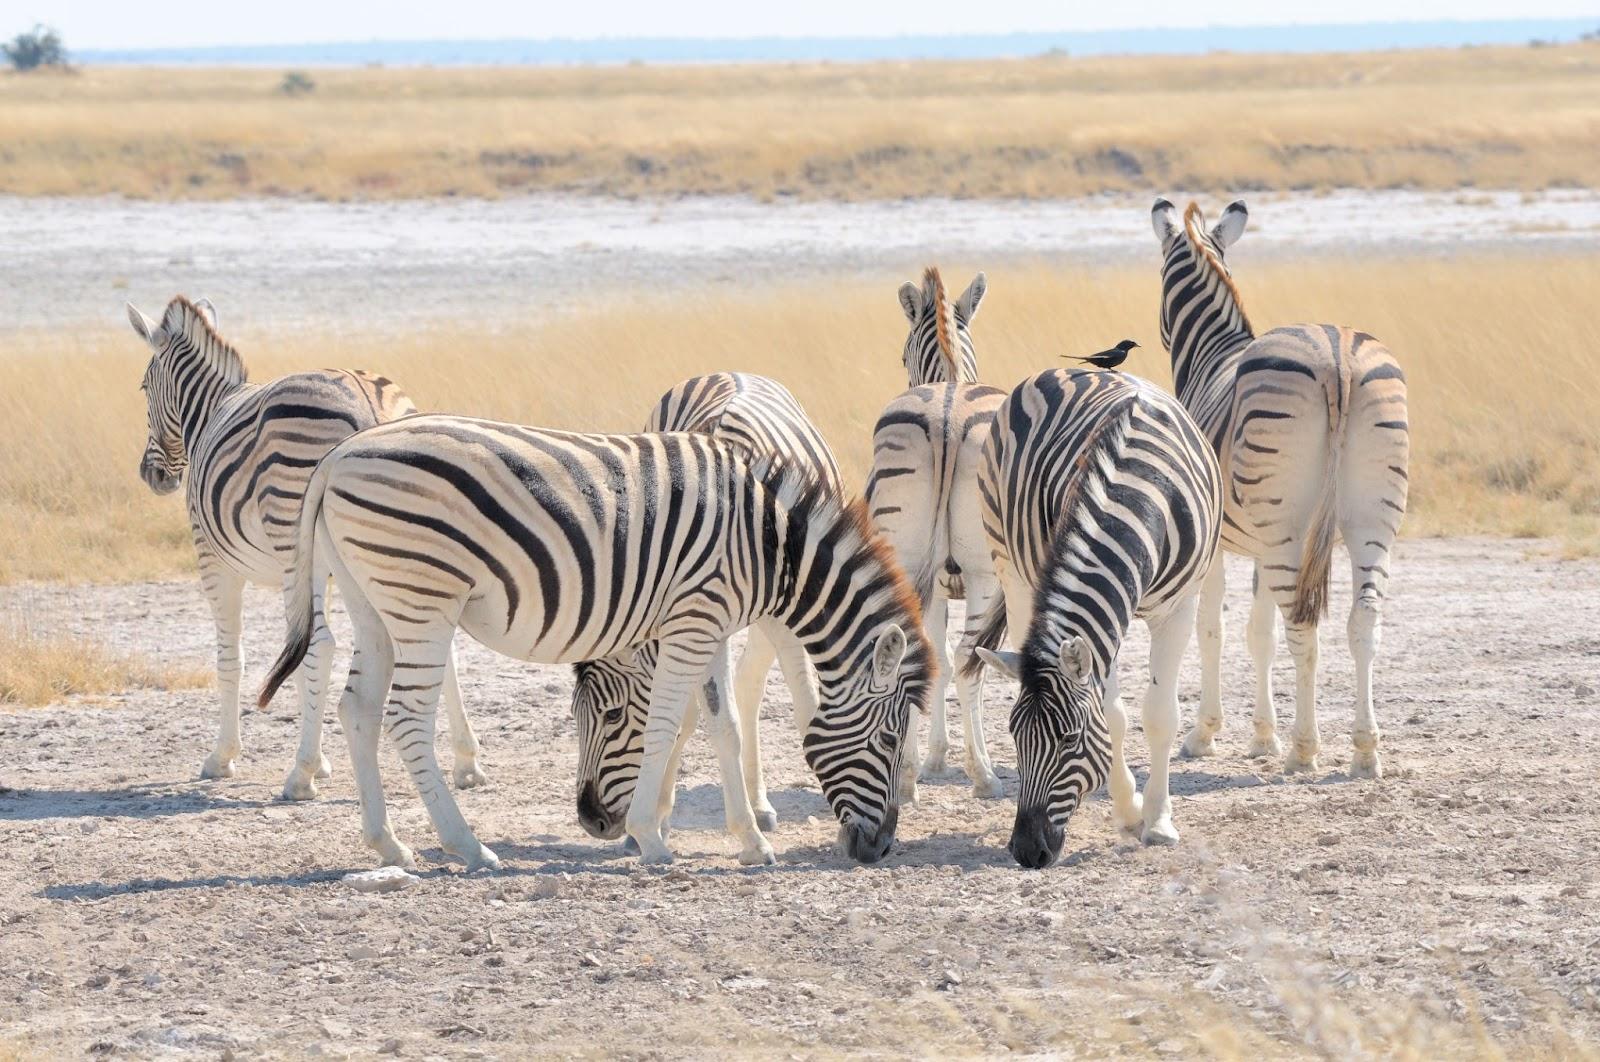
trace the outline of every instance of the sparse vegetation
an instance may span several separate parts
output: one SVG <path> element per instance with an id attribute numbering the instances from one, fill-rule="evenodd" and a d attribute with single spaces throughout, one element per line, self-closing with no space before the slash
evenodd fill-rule
<path id="1" fill-rule="evenodd" d="M 1246 265 L 1240 277 L 1252 317 L 1260 324 L 1329 321 L 1365 327 L 1395 349 L 1411 380 L 1414 455 L 1409 535 L 1477 533 L 1552 536 L 1576 553 L 1600 551 L 1600 434 L 1591 385 L 1600 375 L 1600 326 L 1591 315 L 1571 312 L 1600 290 L 1600 257 L 1498 254 L 1493 257 Z M 730 368 L 769 373 L 790 385 L 828 436 L 853 483 L 859 483 L 869 456 L 870 427 L 884 402 L 904 385 L 899 362 L 904 322 L 893 294 L 901 276 L 874 282 L 699 297 L 673 293 L 620 310 L 613 304 L 543 323 L 447 324 L 404 336 L 234 335 L 258 379 L 326 362 L 335 348 L 343 364 L 384 370 L 425 407 L 584 430 L 636 430 L 649 403 L 671 384 L 693 373 Z M 0 556 L 0 583 L 31 579 L 113 581 L 172 575 L 193 570 L 192 547 L 178 497 L 154 498 L 134 474 L 146 431 L 135 338 L 120 331 L 38 335 L 14 332 L 0 341 L 8 387 L 0 391 L 0 452 L 30 456 L 0 463 L 0 521 L 11 545 Z M 1127 334 L 1146 342 L 1128 367 L 1161 382 L 1170 376 L 1154 330 L 1157 291 L 1154 268 L 1000 270 L 990 265 L 990 293 L 976 330 L 984 379 L 1006 386 L 1072 351 L 1096 350 Z M 951 263 L 949 275 L 961 275 L 974 264 Z"/>
<path id="2" fill-rule="evenodd" d="M 167 690 L 206 687 L 213 681 L 213 670 L 197 666 L 168 664 L 137 654 L 119 651 L 82 635 L 39 631 L 15 617 L 0 622 L 0 705 L 38 706 L 77 696 L 107 694 L 138 688 Z"/>
<path id="3" fill-rule="evenodd" d="M 67 63 L 67 54 L 59 34 L 51 28 L 37 24 L 32 30 L 18 34 L 8 43 L 0 44 L 0 50 L 16 71 L 25 72 L 42 67 L 65 67 Z"/>
<path id="4" fill-rule="evenodd" d="M 291 98 L 307 95 L 315 91 L 316 84 L 308 75 L 300 71 L 288 71 L 279 86 L 280 93 Z"/>
<path id="5" fill-rule="evenodd" d="M 1127 189 L 1246 191 L 1335 187 L 1536 187 L 1594 184 L 1600 163 L 1600 53 L 1590 44 L 1543 48 L 1508 47 L 1335 55 L 1039 58 L 1016 61 L 548 68 L 334 69 L 316 71 L 316 90 L 283 107 L 282 73 L 249 69 L 90 68 L 74 79 L 0 79 L 0 189 L 16 194 L 122 194 L 160 198 L 299 195 L 331 198 L 501 194 L 541 188 L 637 195 L 717 193 L 845 199 L 920 197 L 1058 197 Z M 219 170 L 223 157 L 248 160 L 248 180 Z"/>

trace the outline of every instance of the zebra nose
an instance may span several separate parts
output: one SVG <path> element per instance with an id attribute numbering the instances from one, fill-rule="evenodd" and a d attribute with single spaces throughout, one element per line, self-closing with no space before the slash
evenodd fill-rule
<path id="1" fill-rule="evenodd" d="M 622 831 L 623 824 L 620 818 L 614 820 L 598 798 L 594 782 L 586 782 L 580 791 L 577 801 L 577 811 L 580 823 L 588 834 L 599 839 L 615 839 Z"/>
<path id="2" fill-rule="evenodd" d="M 888 853 L 894 842 L 898 816 L 898 806 L 891 806 L 875 830 L 867 831 L 858 826 L 849 827 L 845 847 L 852 858 L 864 864 L 875 863 Z"/>
<path id="3" fill-rule="evenodd" d="M 1042 808 L 1018 809 L 1013 832 L 1008 849 L 1018 863 L 1027 869 L 1041 869 L 1051 864 L 1058 857 L 1064 838 L 1064 831 L 1054 826 L 1049 820 Z"/>

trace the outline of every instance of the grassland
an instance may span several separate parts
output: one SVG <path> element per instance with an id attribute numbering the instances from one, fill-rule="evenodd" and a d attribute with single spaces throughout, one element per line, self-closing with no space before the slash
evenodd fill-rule
<path id="1" fill-rule="evenodd" d="M 163 198 L 295 195 L 338 199 L 497 194 L 539 188 L 635 195 L 718 193 L 850 199 L 914 196 L 1057 197 L 1130 189 L 1229 191 L 1333 187 L 1539 187 L 1592 184 L 1600 170 L 1600 43 L 1542 48 L 1489 48 L 1308 56 L 1213 55 L 1200 57 L 1042 58 L 1014 61 L 668 67 L 318 70 L 311 95 L 291 98 L 279 92 L 283 70 L 87 68 L 75 74 L 0 75 L 0 193 L 121 195 Z"/>
<path id="2" fill-rule="evenodd" d="M 0 706 L 35 706 L 58 702 L 67 697 L 107 694 L 132 688 L 181 689 L 204 687 L 213 681 L 211 669 L 157 661 L 136 653 L 114 650 L 89 637 L 39 631 L 17 619 L 0 623 Z"/>
<path id="3" fill-rule="evenodd" d="M 1398 353 L 1409 373 L 1414 446 L 1409 535 L 1484 533 L 1557 537 L 1576 553 L 1600 549 L 1600 433 L 1593 388 L 1600 375 L 1600 322 L 1578 311 L 1600 290 L 1600 257 L 1528 256 L 1402 260 L 1373 264 L 1327 261 L 1252 266 L 1241 280 L 1257 326 L 1312 320 L 1356 325 L 1376 333 Z M 633 430 L 659 393 L 685 376 L 722 368 L 770 373 L 790 385 L 830 439 L 852 481 L 861 482 L 876 413 L 905 384 L 899 361 L 905 326 L 890 277 L 879 285 L 812 287 L 590 307 L 542 324 L 452 322 L 419 333 L 354 340 L 320 335 L 231 335 L 258 378 L 333 363 L 384 370 L 401 381 L 423 407 L 568 428 Z M 10 547 L 0 556 L 0 580 L 114 580 L 159 577 L 191 570 L 192 551 L 179 499 L 151 497 L 134 471 L 146 437 L 139 382 L 146 354 L 131 332 L 0 336 L 0 362 L 9 385 L 0 392 L 0 452 L 27 457 L 0 462 L 0 519 Z M 1007 385 L 1071 352 L 1097 350 L 1128 334 L 1147 344 L 1128 367 L 1165 383 L 1170 379 L 1156 329 L 1154 270 L 1123 268 L 1094 271 L 1023 268 L 990 272 L 990 292 L 974 328 L 985 379 Z M 953 283 L 967 280 L 958 262 L 947 264 Z"/>

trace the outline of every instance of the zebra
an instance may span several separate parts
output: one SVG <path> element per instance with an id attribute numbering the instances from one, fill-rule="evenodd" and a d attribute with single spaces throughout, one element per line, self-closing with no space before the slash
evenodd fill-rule
<path id="1" fill-rule="evenodd" d="M 908 281 L 898 293 L 911 328 L 902 354 L 911 387 L 887 404 L 876 424 L 866 493 L 873 517 L 916 585 L 940 668 L 933 692 L 928 755 L 920 770 L 925 778 L 944 773 L 949 746 L 945 701 L 947 675 L 951 674 L 947 636 L 949 598 L 966 597 L 967 615 L 959 656 L 967 657 L 982 614 L 997 590 L 978 506 L 977 479 L 993 416 L 1005 392 L 977 383 L 976 358 L 969 330 L 986 290 L 986 275 L 979 273 L 959 299 L 950 303 L 937 268 L 928 268 L 921 289 Z M 985 747 L 982 718 L 982 672 L 955 671 L 958 701 L 965 712 L 966 769 L 977 796 L 998 797 L 1004 790 Z M 901 774 L 901 799 L 916 800 L 917 750 L 914 732 L 906 747 L 907 767 Z"/>
<path id="2" fill-rule="evenodd" d="M 376 756 L 380 725 L 387 726 L 446 850 L 473 869 L 498 867 L 498 857 L 477 839 L 439 775 L 430 735 L 452 636 L 458 628 L 507 657 L 545 663 L 591 661 L 652 640 L 659 643 L 643 740 L 644 762 L 625 824 L 647 864 L 671 861 L 661 818 L 673 780 L 667 770 L 691 692 L 701 690 L 723 780 L 726 820 L 745 864 L 774 863 L 772 848 L 758 829 L 743 781 L 737 719 L 727 709 L 732 681 L 727 638 L 741 628 L 770 617 L 807 652 L 817 671 L 820 701 L 803 737 L 804 754 L 839 822 L 839 846 L 860 862 L 875 862 L 892 846 L 897 822 L 896 772 L 911 713 L 925 706 L 932 667 L 916 598 L 859 504 L 847 505 L 816 479 L 772 462 L 749 462 L 742 445 L 696 433 L 609 435 L 560 432 L 435 414 L 408 418 L 365 430 L 331 450 L 311 477 L 297 533 L 293 628 L 259 698 L 264 702 L 299 662 L 310 642 L 313 544 L 331 565 L 355 627 L 355 660 L 339 708 L 355 766 L 364 838 L 388 865 L 413 861 L 388 824 Z"/>
<path id="3" fill-rule="evenodd" d="M 1023 867 L 1042 868 L 1058 857 L 1070 817 L 1084 798 L 1106 782 L 1118 825 L 1141 832 L 1145 844 L 1176 844 L 1168 785 L 1168 763 L 1180 720 L 1176 677 L 1194 625 L 1200 585 L 1217 557 L 1221 503 L 1221 473 L 1209 443 L 1179 401 L 1144 380 L 1116 371 L 1057 368 L 1024 381 L 1007 396 L 996 415 L 980 485 L 984 525 L 1004 593 L 991 607 L 977 639 L 978 656 L 1022 683 L 1010 720 L 1021 782 L 1010 852 Z M 1152 762 L 1141 801 L 1126 763 L 1123 745 L 1128 721 L 1118 693 L 1117 656 L 1127 629 L 1137 616 L 1151 628 L 1150 681 L 1141 710 Z M 1020 652 L 999 652 L 1006 629 L 1027 633 Z"/>
<path id="4" fill-rule="evenodd" d="M 1252 757 L 1280 756 L 1270 674 L 1277 637 L 1273 605 L 1282 613 L 1297 674 L 1295 719 L 1285 771 L 1317 770 L 1320 741 L 1315 717 L 1319 619 L 1325 614 L 1334 540 L 1341 535 L 1349 551 L 1354 599 L 1346 628 L 1357 675 L 1350 777 L 1380 778 L 1379 734 L 1372 703 L 1372 677 L 1395 538 L 1405 511 L 1408 488 L 1409 430 L 1404 372 L 1391 352 L 1370 334 L 1332 325 L 1295 325 L 1255 334 L 1223 254 L 1243 234 L 1249 214 L 1243 201 L 1232 202 L 1209 232 L 1199 206 L 1191 202 L 1179 224 L 1170 201 L 1157 199 L 1151 221 L 1163 251 L 1161 333 L 1171 356 L 1177 394 L 1214 445 L 1228 486 L 1223 524 L 1223 549 L 1255 559 L 1255 588 L 1248 640 L 1257 673 Z M 1220 689 L 1224 571 L 1219 563 L 1211 574 L 1200 603 L 1202 696 L 1196 724 L 1182 747 L 1188 756 L 1210 756 L 1223 718 Z"/>
<path id="5" fill-rule="evenodd" d="M 202 766 L 201 779 L 232 778 L 241 748 L 239 721 L 242 599 L 246 582 L 291 589 L 293 539 L 302 497 L 313 466 L 335 443 L 368 426 L 415 414 L 414 404 L 392 380 L 360 371 L 324 370 L 288 375 L 264 384 L 250 384 L 244 358 L 218 333 L 216 309 L 206 298 L 191 302 L 182 296 L 170 300 L 159 323 L 128 303 L 126 307 L 132 327 L 152 351 L 141 387 L 147 398 L 148 438 L 139 469 L 142 480 L 157 496 L 174 493 L 186 478 L 186 504 L 203 587 L 216 624 L 221 726 L 218 742 Z M 299 751 L 281 792 L 285 800 L 308 800 L 317 796 L 316 780 L 330 772 L 321 747 L 323 704 L 334 642 L 322 615 L 327 572 L 318 564 L 310 645 L 298 677 L 302 721 Z M 463 712 L 452 668 L 446 699 L 452 727 L 456 785 L 466 789 L 487 780 L 478 762 L 478 742 Z"/>
<path id="6" fill-rule="evenodd" d="M 592 837 L 613 839 L 621 834 L 642 761 L 642 742 L 657 651 L 653 642 L 636 649 L 575 665 L 573 708 L 579 740 L 578 820 Z M 842 479 L 830 448 L 791 393 L 775 380 L 754 374 L 721 372 L 689 379 L 667 391 L 654 406 L 644 429 L 648 432 L 696 431 L 739 444 L 752 458 L 771 457 L 804 471 L 837 497 L 844 497 Z M 744 778 L 760 830 L 771 833 L 778 821 L 767 795 L 759 752 L 759 708 L 766 674 L 777 657 L 792 694 L 801 733 L 815 701 L 803 649 L 785 640 L 768 622 L 752 625 L 734 679 L 734 698 L 739 710 Z M 700 705 L 698 696 L 691 700 L 672 762 L 693 730 Z M 670 821 L 671 789 L 662 822 Z"/>

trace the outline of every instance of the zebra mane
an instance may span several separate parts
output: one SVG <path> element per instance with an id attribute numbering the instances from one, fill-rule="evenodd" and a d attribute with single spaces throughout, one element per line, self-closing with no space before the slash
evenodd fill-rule
<path id="1" fill-rule="evenodd" d="M 1227 290 L 1240 328 L 1251 336 L 1256 334 L 1249 320 L 1237 287 L 1210 238 L 1204 231 L 1204 218 L 1197 202 L 1191 201 L 1185 209 L 1184 218 L 1185 235 L 1198 257 L 1205 262 L 1216 281 Z"/>
<path id="2" fill-rule="evenodd" d="M 904 632 L 913 642 L 922 631 L 921 601 L 901 567 L 893 549 L 872 520 L 866 500 L 859 496 L 848 499 L 842 497 L 812 468 L 785 460 L 775 453 L 759 457 L 750 463 L 751 474 L 765 485 L 792 519 L 801 520 L 815 533 L 837 528 L 843 532 L 841 544 L 869 555 L 887 576 L 887 599 L 907 616 L 912 629 Z M 802 544 L 796 536 L 788 536 L 786 564 L 792 569 L 797 565 Z"/>
<path id="3" fill-rule="evenodd" d="M 929 305 L 935 317 L 937 344 L 949 370 L 951 380 L 958 380 L 960 376 L 958 357 L 955 352 L 954 339 L 957 325 L 954 308 L 948 297 L 938 268 L 930 266 L 924 272 L 925 304 Z"/>
<path id="4" fill-rule="evenodd" d="M 243 359 L 233 347 L 217 333 L 203 313 L 185 297 L 180 295 L 170 301 L 164 313 L 161 326 L 171 337 L 179 337 L 209 366 L 230 384 L 242 384 L 247 379 L 248 371 Z"/>

